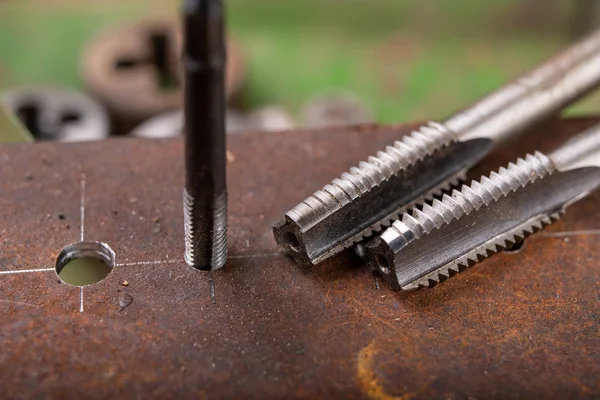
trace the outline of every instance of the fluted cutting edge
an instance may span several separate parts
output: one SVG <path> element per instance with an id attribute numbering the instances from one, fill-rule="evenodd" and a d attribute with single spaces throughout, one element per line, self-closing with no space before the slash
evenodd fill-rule
<path id="1" fill-rule="evenodd" d="M 319 257 L 313 262 L 317 263 L 327 258 L 332 255 L 337 253 L 375 235 L 379 232 L 388 227 L 404 213 L 411 210 L 416 205 L 431 201 L 435 198 L 450 190 L 466 180 L 466 171 L 462 171 L 431 190 L 415 199 L 401 208 L 388 215 L 366 230 L 362 231 L 348 240 L 341 243 Z"/>
<path id="2" fill-rule="evenodd" d="M 202 266 L 210 266 L 211 270 L 219 269 L 224 266 L 227 260 L 227 192 L 223 193 L 214 201 L 211 227 L 203 226 L 197 226 L 199 222 L 195 220 L 195 199 L 184 189 L 183 197 L 184 209 L 184 229 L 185 251 L 185 259 L 187 264 L 193 267 Z"/>
<path id="3" fill-rule="evenodd" d="M 516 228 L 506 232 L 475 248 L 466 254 L 428 274 L 402 287 L 402 290 L 414 290 L 427 287 L 431 288 L 439 283 L 444 281 L 469 268 L 491 256 L 510 247 L 556 221 L 561 217 L 563 211 L 560 210 L 550 215 L 539 215 L 527 221 Z"/>
<path id="4" fill-rule="evenodd" d="M 424 236 L 439 228 L 492 203 L 536 181 L 554 172 L 555 168 L 551 160 L 545 155 L 539 152 L 535 152 L 508 164 L 506 168 L 502 167 L 496 172 L 491 172 L 489 176 L 482 176 L 479 181 L 472 181 L 469 186 L 463 185 L 460 191 L 455 189 L 451 195 L 444 194 L 441 200 L 435 199 L 431 205 L 425 203 L 421 209 L 414 209 L 412 214 L 405 213 L 402 219 L 395 222 L 381 237 L 389 245 L 394 242 L 405 244 L 395 249 L 396 253 L 403 251 L 405 245 Z M 512 230 L 490 240 L 450 263 L 443 266 L 403 286 L 404 290 L 416 289 L 420 287 L 430 287 L 458 273 L 531 233 L 552 222 L 553 216 L 540 215 L 530 220 Z"/>
<path id="5" fill-rule="evenodd" d="M 463 185 L 460 191 L 455 189 L 450 195 L 444 194 L 441 200 L 435 199 L 431 205 L 425 203 L 421 209 L 415 208 L 411 214 L 407 213 L 403 214 L 402 220 L 395 221 L 389 229 L 395 235 L 404 236 L 407 242 L 417 239 L 451 221 L 491 203 L 551 173 L 555 171 L 554 164 L 544 153 L 536 152 L 532 155 L 528 154 L 523 158 L 519 158 L 516 163 L 510 162 L 506 168 L 502 167 L 496 172 L 491 172 L 489 176 L 482 176 L 479 181 L 473 180 L 470 185 Z M 411 237 L 405 236 L 407 231 Z"/>

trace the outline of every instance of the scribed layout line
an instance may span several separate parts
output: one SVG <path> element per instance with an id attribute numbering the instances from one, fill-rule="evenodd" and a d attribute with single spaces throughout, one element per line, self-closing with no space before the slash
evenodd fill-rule
<path id="1" fill-rule="evenodd" d="M 26 306 L 34 308 L 40 308 L 43 306 L 41 305 L 31 304 L 23 302 L 15 301 L 0 299 L 0 303 L 9 304 Z"/>
<path id="2" fill-rule="evenodd" d="M 210 290 L 210 294 L 211 300 L 213 304 L 216 304 L 215 288 L 215 284 L 212 272 L 214 271 L 209 271 L 209 278 Z"/>
<path id="3" fill-rule="evenodd" d="M 116 267 L 141 266 L 153 265 L 166 264 L 172 264 L 183 263 L 183 259 L 179 260 L 180 259 L 170 259 L 168 260 L 147 261 L 131 262 L 117 263 Z M 229 256 L 230 259 L 245 259 L 250 258 L 269 257 L 273 257 L 278 255 L 281 253 L 268 253 L 264 254 Z"/>
<path id="4" fill-rule="evenodd" d="M 81 174 L 80 187 L 80 241 L 84 242 L 84 232 L 85 212 L 85 185 L 86 183 L 84 174 Z"/>
<path id="5" fill-rule="evenodd" d="M 139 266 L 155 265 L 164 264 L 170 264 L 181 263 L 184 261 L 182 260 L 161 260 L 159 261 L 148 261 L 132 262 L 120 263 L 116 264 L 116 267 Z"/>
<path id="6" fill-rule="evenodd" d="M 81 314 L 82 313 L 84 312 L 84 302 L 83 291 L 83 287 L 80 287 L 80 306 L 79 310 Z"/>
<path id="7" fill-rule="evenodd" d="M 40 268 L 36 269 L 32 269 L 16 270 L 4 271 L 0 271 L 0 275 L 18 274 L 27 273 L 44 272 L 53 271 L 56 269 L 54 268 Z"/>
<path id="8" fill-rule="evenodd" d="M 260 254 L 240 255 L 232 255 L 227 258 L 232 259 L 246 259 L 253 258 L 268 257 L 272 257 L 277 256 L 282 254 L 280 253 L 267 253 L 265 254 Z"/>

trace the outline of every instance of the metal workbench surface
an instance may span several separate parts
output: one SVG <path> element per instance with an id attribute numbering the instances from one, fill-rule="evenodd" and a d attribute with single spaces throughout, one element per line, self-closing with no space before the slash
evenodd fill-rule
<path id="1" fill-rule="evenodd" d="M 183 257 L 182 189 L 183 185 L 182 140 L 115 139 L 91 144 L 55 144 L 9 145 L 0 147 L 0 387 L 4 398 L 305 398 L 598 398 L 600 394 L 600 299 L 600 216 L 597 193 L 570 208 L 563 220 L 529 239 L 518 253 L 502 253 L 433 289 L 407 293 L 393 292 L 347 251 L 306 273 L 277 250 L 270 227 L 290 207 L 366 156 L 408 131 L 407 127 L 366 127 L 349 129 L 229 136 L 230 259 L 226 268 L 209 274 L 186 267 Z M 106 280 L 82 290 L 61 282 L 52 268 L 61 248 L 82 238 L 106 242 L 116 251 L 117 267 Z M 510 145 L 475 170 L 474 177 L 534 149 L 548 150 L 599 119 L 590 118 L 547 122 L 517 145 Z"/>

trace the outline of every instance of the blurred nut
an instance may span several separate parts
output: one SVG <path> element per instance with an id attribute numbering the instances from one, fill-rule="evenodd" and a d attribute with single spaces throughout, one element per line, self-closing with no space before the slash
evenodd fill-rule
<path id="1" fill-rule="evenodd" d="M 152 139 L 167 138 L 181 135 L 183 127 L 183 116 L 182 111 L 169 111 L 147 120 L 143 122 L 132 131 L 129 134 L 129 136 Z"/>
<path id="2" fill-rule="evenodd" d="M 303 114 L 305 124 L 311 128 L 319 128 L 331 126 L 345 126 L 373 122 L 374 118 L 371 110 L 362 100 L 352 94 L 344 93 L 334 93 L 321 96 L 310 100 L 305 107 Z"/>
<path id="3" fill-rule="evenodd" d="M 182 134 L 183 124 L 183 112 L 179 110 L 163 113 L 144 122 L 134 129 L 129 135 L 135 137 L 153 139 L 174 137 Z M 228 110 L 226 117 L 226 124 L 228 133 L 238 132 L 245 129 L 246 124 L 246 119 L 240 114 L 234 111 Z"/>
<path id="4" fill-rule="evenodd" d="M 268 106 L 257 110 L 247 115 L 231 110 L 227 110 L 226 119 L 227 134 L 233 134 L 250 131 L 254 132 L 287 130 L 296 126 L 295 122 L 289 113 L 283 108 L 279 106 Z M 183 114 L 181 110 L 165 112 L 147 120 L 130 132 L 130 136 L 145 138 L 164 138 L 173 137 L 181 135 L 183 127 Z"/>
<path id="5" fill-rule="evenodd" d="M 296 125 L 296 122 L 289 112 L 285 108 L 275 105 L 264 107 L 253 112 L 248 117 L 248 125 L 252 130 L 263 131 L 281 131 L 293 129 Z"/>
<path id="6" fill-rule="evenodd" d="M 36 140 L 53 140 L 67 142 L 100 140 L 109 136 L 110 130 L 110 125 L 107 113 L 103 107 L 89 97 L 81 93 L 51 88 L 35 87 L 30 87 L 10 91 L 1 94 L 2 102 L 7 109 L 15 113 Z"/>
<path id="7" fill-rule="evenodd" d="M 82 73 L 85 84 L 109 109 L 119 119 L 138 122 L 166 111 L 182 108 L 182 75 L 180 65 L 180 59 L 182 42 L 180 24 L 172 19 L 140 22 L 113 28 L 99 33 L 87 46 L 82 59 Z M 244 72 L 240 48 L 229 40 L 228 47 L 227 89 L 229 98 L 241 88 Z"/>

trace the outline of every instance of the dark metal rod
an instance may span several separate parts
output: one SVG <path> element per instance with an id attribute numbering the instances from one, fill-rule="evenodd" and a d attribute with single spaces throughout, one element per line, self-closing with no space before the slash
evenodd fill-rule
<path id="1" fill-rule="evenodd" d="M 227 209 L 225 119 L 225 78 L 226 56 L 224 33 L 224 11 L 220 0 L 185 0 L 183 8 L 184 20 L 184 46 L 183 63 L 185 70 L 184 106 L 185 120 L 185 166 L 186 174 L 184 194 L 185 238 L 185 258 L 187 263 L 194 268 L 202 270 L 215 270 L 224 266 L 227 258 Z"/>

